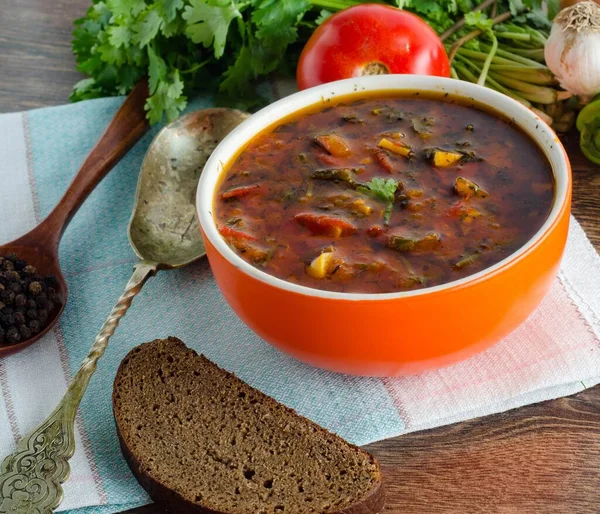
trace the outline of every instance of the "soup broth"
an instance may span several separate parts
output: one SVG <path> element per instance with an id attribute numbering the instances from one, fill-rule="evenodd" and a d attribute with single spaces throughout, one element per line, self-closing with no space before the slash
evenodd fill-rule
<path id="1" fill-rule="evenodd" d="M 272 276 L 313 288 L 350 293 L 385 293 L 429 287 L 460 279 L 495 264 L 520 248 L 539 230 L 551 211 L 554 193 L 553 175 L 549 163 L 533 141 L 509 122 L 474 105 L 463 104 L 451 97 L 427 98 L 414 95 L 409 97 L 378 96 L 348 97 L 297 112 L 256 136 L 226 168 L 215 197 L 214 216 L 221 235 L 242 258 Z"/>

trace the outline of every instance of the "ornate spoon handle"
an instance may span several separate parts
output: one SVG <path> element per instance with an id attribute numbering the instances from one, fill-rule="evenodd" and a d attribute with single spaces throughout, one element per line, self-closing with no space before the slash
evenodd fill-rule
<path id="1" fill-rule="evenodd" d="M 27 436 L 20 440 L 14 453 L 5 458 L 0 469 L 0 514 L 51 514 L 62 502 L 63 493 L 62 485 L 68 477 L 70 470 L 68 462 L 75 450 L 74 422 L 77 410 L 93 373 L 121 319 L 125 315 L 135 296 L 139 293 L 147 279 L 157 272 L 157 263 L 143 261 L 134 266 L 134 272 L 125 290 L 102 327 L 80 368 L 59 404 L 49 417 Z"/>

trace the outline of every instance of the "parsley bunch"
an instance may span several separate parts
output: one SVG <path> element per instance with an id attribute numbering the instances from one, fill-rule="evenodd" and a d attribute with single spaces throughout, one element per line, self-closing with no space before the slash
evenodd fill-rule
<path id="1" fill-rule="evenodd" d="M 85 17 L 75 21 L 72 46 L 76 57 L 78 70 L 89 76 L 76 84 L 71 97 L 72 101 L 128 93 L 139 79 L 148 75 L 151 95 L 146 106 L 150 122 L 155 123 L 166 117 L 168 121 L 174 118 L 186 107 L 187 97 L 196 90 L 213 93 L 217 102 L 244 108 L 256 106 L 261 100 L 255 92 L 256 79 L 296 62 L 285 58 L 288 50 L 295 56 L 299 49 L 288 48 L 292 43 L 305 41 L 320 19 L 324 19 L 330 11 L 320 12 L 325 6 L 337 11 L 356 2 L 341 0 L 308 1 L 303 0 L 94 0 Z"/>
<path id="2" fill-rule="evenodd" d="M 301 48 L 316 27 L 334 12 L 362 2 L 351 0 L 94 0 L 85 17 L 75 21 L 72 46 L 77 59 L 77 69 L 88 76 L 76 84 L 71 97 L 73 101 L 128 93 L 139 79 L 149 77 L 150 95 L 146 107 L 151 122 L 174 119 L 185 108 L 188 95 L 202 91 L 212 94 L 216 103 L 247 109 L 260 106 L 265 100 L 256 93 L 257 81 L 273 72 L 293 73 Z M 412 11 L 424 18 L 439 33 L 446 31 L 483 1 L 479 0 L 389 0 L 383 2 Z M 541 18 L 539 0 L 497 0 L 500 11 L 527 9 Z"/>

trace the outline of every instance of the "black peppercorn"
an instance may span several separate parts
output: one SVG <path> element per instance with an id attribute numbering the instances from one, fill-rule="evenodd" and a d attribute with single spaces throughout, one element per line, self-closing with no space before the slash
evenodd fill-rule
<path id="1" fill-rule="evenodd" d="M 14 315 L 12 314 L 3 314 L 1 315 L 0 316 L 0 323 L 2 327 L 8 330 L 9 329 L 15 325 Z"/>
<path id="2" fill-rule="evenodd" d="M 61 298 L 58 291 L 58 282 L 55 276 L 50 275 L 45 277 L 39 275 L 37 268 L 20 259 L 14 254 L 0 256 L 0 344 L 12 344 L 31 338 L 32 334 L 37 334 L 47 326 L 51 314 L 55 312 L 61 304 Z"/>
<path id="3" fill-rule="evenodd" d="M 5 274 L 9 281 L 10 282 L 19 282 L 21 278 L 19 273 L 15 271 L 6 271 Z"/>
<path id="4" fill-rule="evenodd" d="M 23 324 L 19 326 L 19 329 L 20 335 L 23 340 L 27 340 L 31 337 L 32 333 L 31 329 L 26 326 L 26 325 Z"/>
<path id="5" fill-rule="evenodd" d="M 12 305 L 14 301 L 15 295 L 16 297 L 15 293 L 9 290 L 5 290 L 0 293 L 0 300 L 7 305 Z"/>
<path id="6" fill-rule="evenodd" d="M 36 320 L 31 320 L 28 322 L 28 326 L 33 334 L 36 334 L 40 332 L 41 328 L 39 322 Z"/>
<path id="7" fill-rule="evenodd" d="M 21 341 L 21 336 L 18 329 L 16 327 L 12 327 L 6 331 L 5 337 L 6 341 L 7 342 L 11 344 L 17 343 Z"/>
<path id="8" fill-rule="evenodd" d="M 45 310 L 45 309 L 42 309 L 38 310 L 38 318 L 39 322 L 43 325 L 47 322 L 48 318 L 48 311 Z"/>
<path id="9" fill-rule="evenodd" d="M 42 285 L 41 283 L 36 281 L 29 284 L 29 292 L 35 296 L 41 293 L 42 291 Z"/>
<path id="10" fill-rule="evenodd" d="M 26 317 L 24 313 L 22 312 L 15 312 L 13 316 L 16 324 L 18 325 L 22 325 L 25 324 L 26 320 Z"/>

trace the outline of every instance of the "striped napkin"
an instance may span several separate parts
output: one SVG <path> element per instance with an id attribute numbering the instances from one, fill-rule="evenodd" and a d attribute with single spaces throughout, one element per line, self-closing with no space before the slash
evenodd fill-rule
<path id="1" fill-rule="evenodd" d="M 362 444 L 575 393 L 600 382 L 600 259 L 574 218 L 560 275 L 539 309 L 512 335 L 485 353 L 449 368 L 412 377 L 387 379 L 351 377 L 314 369 L 280 353 L 257 337 L 239 321 L 219 293 L 206 260 L 177 271 L 165 271 L 150 280 L 117 330 L 82 403 L 76 427 L 77 447 L 61 510 L 108 514 L 143 504 L 150 501 L 130 473 L 119 451 L 111 410 L 111 386 L 119 362 L 135 344 L 172 334 L 256 387 L 354 443 Z M 70 288 L 70 299 L 58 326 L 40 343 L 0 361 L 0 457 L 13 450 L 17 440 L 47 416 L 59 400 L 103 322 L 127 282 L 136 259 L 128 243 L 126 231 L 141 161 L 152 137 L 152 132 L 139 142 L 92 194 L 66 231 L 59 254 Z M 22 113 L 0 115 L 0 243 L 16 238 L 39 222 L 57 202 L 83 160 L 123 100 L 112 98 Z M 203 107 L 209 103 L 200 101 L 194 107 Z"/>

